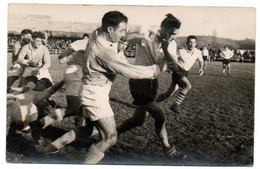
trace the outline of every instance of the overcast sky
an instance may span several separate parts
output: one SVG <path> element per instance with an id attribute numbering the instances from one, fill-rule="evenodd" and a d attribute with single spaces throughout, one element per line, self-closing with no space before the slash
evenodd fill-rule
<path id="1" fill-rule="evenodd" d="M 137 6 L 102 6 L 70 5 L 66 4 L 60 5 L 48 4 L 50 5 L 34 4 L 9 4 L 8 14 L 12 14 L 14 13 L 27 14 L 50 15 L 52 20 L 63 21 L 90 22 L 100 23 L 103 14 L 111 10 L 118 10 L 125 14 L 129 19 L 129 24 L 154 25 L 159 25 L 161 21 L 166 13 L 171 13 L 181 20 L 182 24 L 179 36 L 186 36 L 191 34 L 198 35 L 213 35 L 214 29 L 218 37 L 224 37 L 238 40 L 248 38 L 255 39 L 255 9 L 253 8 L 225 7 L 227 8 L 219 7 L 171 7 Z"/>

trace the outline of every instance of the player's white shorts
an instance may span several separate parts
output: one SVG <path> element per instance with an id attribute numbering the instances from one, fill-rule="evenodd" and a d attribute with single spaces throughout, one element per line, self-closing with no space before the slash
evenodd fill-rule
<path id="1" fill-rule="evenodd" d="M 39 69 L 39 72 L 36 76 L 39 80 L 43 78 L 45 78 L 49 79 L 52 84 L 53 82 L 53 81 L 48 69 Z"/>
<path id="2" fill-rule="evenodd" d="M 77 65 L 69 65 L 66 70 L 65 70 L 63 79 L 65 84 L 66 88 L 65 94 L 67 95 L 74 96 L 78 96 L 79 94 L 79 90 L 82 84 L 81 79 L 83 75 L 81 67 Z"/>
<path id="3" fill-rule="evenodd" d="M 91 119 L 91 121 L 95 121 L 100 119 L 102 118 L 114 116 L 114 114 L 111 107 L 109 103 L 109 93 L 111 88 L 111 84 L 107 84 L 104 86 L 90 85 L 82 84 L 80 91 L 80 96 L 81 102 L 84 106 L 84 117 L 87 117 Z"/>

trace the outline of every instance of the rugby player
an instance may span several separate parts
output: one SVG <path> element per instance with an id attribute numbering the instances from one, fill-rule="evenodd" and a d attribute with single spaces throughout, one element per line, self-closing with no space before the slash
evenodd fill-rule
<path id="1" fill-rule="evenodd" d="M 46 78 L 42 78 L 42 79 L 38 81 L 35 85 L 32 90 L 27 88 L 31 88 L 29 86 L 29 84 L 26 89 L 25 86 L 22 91 L 23 92 L 15 93 L 15 92 L 7 95 L 7 135 L 10 128 L 10 126 L 12 126 L 18 129 L 23 129 L 25 130 L 29 128 L 29 123 L 32 128 L 33 122 L 42 117 L 46 115 L 45 109 L 49 104 L 49 102 L 45 100 L 47 99 L 59 89 L 64 85 L 64 82 L 62 81 L 52 86 L 52 83 Z M 39 137 L 35 137 L 38 133 L 32 131 L 32 134 L 34 138 L 35 139 Z M 33 82 L 35 81 L 31 79 L 38 79 L 36 78 L 30 78 L 28 84 L 31 83 L 29 82 L 35 83 Z"/>
<path id="2" fill-rule="evenodd" d="M 48 48 L 41 43 L 45 39 L 45 35 L 41 32 L 34 32 L 32 35 L 32 43 L 26 45 L 22 48 L 17 60 L 18 63 L 24 66 L 24 70 L 21 76 L 19 87 L 26 85 L 27 81 L 26 82 L 26 77 L 34 75 L 39 79 L 44 78 L 48 78 L 52 83 L 52 79 L 51 77 L 48 70 L 51 64 L 51 62 Z"/>
<path id="3" fill-rule="evenodd" d="M 228 76 L 230 75 L 230 61 L 234 54 L 233 53 L 226 45 L 224 48 L 225 49 L 222 49 L 220 53 L 220 57 L 224 58 L 223 59 L 223 67 L 222 74 L 225 74 L 226 71 Z M 227 68 L 227 72 L 226 70 Z"/>
<path id="4" fill-rule="evenodd" d="M 24 46 L 28 44 L 32 41 L 32 31 L 29 29 L 25 29 L 21 31 L 21 37 L 20 41 L 17 41 L 14 46 L 12 54 L 12 63 L 13 65 L 8 72 L 7 83 L 7 92 L 9 93 L 11 86 L 16 82 L 14 81 L 18 80 L 21 75 L 22 72 L 23 74 L 23 70 L 22 65 L 21 65 L 17 63 L 17 59 L 19 55 L 21 50 L 23 47 Z"/>
<path id="5" fill-rule="evenodd" d="M 209 52 L 206 46 L 203 46 L 202 52 L 202 56 L 204 61 L 204 65 L 203 69 L 205 72 L 207 65 L 208 60 L 209 62 Z"/>
<path id="6" fill-rule="evenodd" d="M 169 88 L 166 93 L 164 93 L 158 96 L 157 101 L 158 102 L 160 102 L 171 96 L 180 86 L 180 90 L 173 104 L 170 108 L 174 113 L 179 114 L 180 114 L 179 107 L 179 106 L 183 101 L 184 100 L 187 93 L 191 88 L 191 84 L 189 80 L 188 79 L 188 75 L 189 71 L 197 59 L 201 68 L 199 70 L 200 76 L 203 75 L 203 65 L 204 63 L 201 52 L 200 50 L 196 48 L 197 41 L 197 37 L 192 35 L 191 35 L 187 37 L 187 49 L 182 49 L 177 53 L 179 53 L 177 59 L 178 60 L 177 65 L 179 66 L 175 67 L 169 66 L 170 69 L 172 69 L 172 82 Z M 169 51 L 169 43 L 165 41 L 162 45 L 162 48 L 166 56 L 167 55 L 171 55 Z M 174 58 L 171 60 L 175 62 Z"/>
<path id="7" fill-rule="evenodd" d="M 143 124 L 146 118 L 147 112 L 155 119 L 155 129 L 156 133 L 159 138 L 165 152 L 169 156 L 175 156 L 179 154 L 175 147 L 175 146 L 169 144 L 168 139 L 165 123 L 166 118 L 164 111 L 155 100 L 156 98 L 158 87 L 158 79 L 156 78 L 154 79 L 130 79 L 129 82 L 130 87 L 130 91 L 134 100 L 133 104 L 137 105 L 133 117 L 132 117 L 124 121 L 117 129 L 119 135 L 122 133 L 132 129 Z M 161 23 L 160 27 L 155 27 L 153 31 L 147 29 L 148 37 L 137 39 L 135 40 L 137 47 L 136 46 L 135 64 L 140 65 L 147 66 L 155 64 L 164 65 L 168 59 L 165 56 L 161 47 L 163 41 L 169 41 L 169 52 L 174 56 L 176 55 L 177 45 L 174 39 L 178 33 L 181 25 L 181 22 L 171 14 L 167 14 L 165 19 Z"/>
<path id="8" fill-rule="evenodd" d="M 89 164 L 97 164 L 104 156 L 104 152 L 116 143 L 117 139 L 117 134 L 114 114 L 109 103 L 109 94 L 111 86 L 115 79 L 117 73 L 127 77 L 139 79 L 148 78 L 155 78 L 161 71 L 158 65 L 146 66 L 142 66 L 132 65 L 118 55 L 118 43 L 124 35 L 125 37 L 127 21 L 128 21 L 127 17 L 120 12 L 116 11 L 110 11 L 105 14 L 102 19 L 102 26 L 93 32 L 90 37 L 87 47 L 83 67 L 82 65 L 83 72 L 83 76 L 82 80 L 83 84 L 81 88 L 80 98 L 84 109 L 84 117 L 89 118 L 98 130 L 101 137 L 100 140 L 91 145 L 87 153 L 84 163 Z"/>

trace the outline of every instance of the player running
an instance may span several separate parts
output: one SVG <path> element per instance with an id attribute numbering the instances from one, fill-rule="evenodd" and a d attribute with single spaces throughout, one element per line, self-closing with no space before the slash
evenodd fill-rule
<path id="1" fill-rule="evenodd" d="M 132 65 L 124 59 L 118 55 L 118 43 L 123 36 L 125 36 L 126 26 L 128 21 L 127 17 L 120 12 L 116 11 L 110 11 L 103 16 L 101 28 L 97 29 L 92 33 L 87 46 L 84 63 L 82 67 L 83 71 L 82 85 L 80 97 L 84 110 L 84 117 L 90 118 L 92 122 L 98 130 L 101 137 L 99 141 L 91 145 L 85 158 L 84 163 L 89 164 L 97 164 L 104 156 L 104 152 L 116 143 L 117 139 L 117 134 L 114 114 L 109 103 L 109 93 L 117 73 L 127 77 L 140 79 L 147 78 L 155 78 L 161 71 L 158 65 L 146 66 L 140 66 Z"/>
<path id="2" fill-rule="evenodd" d="M 191 85 L 189 80 L 188 79 L 188 75 L 189 71 L 195 62 L 197 60 L 198 60 L 200 67 L 200 71 L 199 69 L 200 76 L 203 75 L 203 60 L 202 55 L 200 50 L 196 48 L 197 41 L 197 37 L 192 35 L 187 37 L 187 49 L 181 49 L 179 52 L 177 59 L 178 60 L 177 65 L 179 66 L 173 66 L 175 67 L 167 66 L 172 69 L 172 82 L 166 93 L 164 93 L 158 96 L 157 101 L 158 102 L 160 102 L 171 96 L 180 86 L 180 90 L 173 104 L 170 108 L 171 110 L 177 114 L 180 114 L 179 107 L 179 106 L 183 101 L 184 100 L 186 95 L 191 88 Z M 162 45 L 162 48 L 166 56 L 167 55 L 171 55 L 169 51 L 169 46 L 168 42 L 164 41 Z M 171 60 L 174 61 L 176 60 Z"/>
<path id="3" fill-rule="evenodd" d="M 138 126 L 140 126 L 144 123 L 147 113 L 148 112 L 155 120 L 155 129 L 156 133 L 159 138 L 164 150 L 166 154 L 170 156 L 174 156 L 178 154 L 175 146 L 169 144 L 168 139 L 167 132 L 165 126 L 165 113 L 158 103 L 155 102 L 156 97 L 158 88 L 158 78 L 153 79 L 129 79 L 130 90 L 136 106 L 135 112 L 133 116 L 122 123 L 117 129 L 119 135 Z M 162 41 L 169 41 L 169 51 L 174 57 L 176 54 L 177 46 L 175 41 L 175 37 L 178 33 L 181 25 L 181 22 L 171 14 L 167 14 L 165 19 L 161 23 L 160 27 L 154 28 L 155 30 L 151 32 L 150 30 L 146 33 L 148 36 L 141 39 L 139 38 L 135 41 L 137 46 L 136 49 L 135 64 L 140 65 L 146 66 L 156 64 L 162 65 L 166 63 L 167 58 L 165 57 L 161 48 Z M 129 38 L 133 38 L 130 35 Z"/>
<path id="4" fill-rule="evenodd" d="M 224 58 L 223 59 L 223 67 L 222 74 L 225 74 L 226 71 L 228 76 L 230 75 L 230 61 L 234 54 L 233 53 L 226 45 L 224 48 L 225 49 L 222 49 L 220 53 L 220 57 Z M 227 68 L 227 72 L 226 70 Z"/>
<path id="5" fill-rule="evenodd" d="M 202 56 L 204 61 L 204 65 L 203 69 L 205 72 L 207 65 L 208 60 L 209 62 L 209 52 L 206 46 L 203 46 L 202 52 Z"/>

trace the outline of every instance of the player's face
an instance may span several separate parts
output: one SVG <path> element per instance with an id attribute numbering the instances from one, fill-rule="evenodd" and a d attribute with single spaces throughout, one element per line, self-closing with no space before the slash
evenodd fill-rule
<path id="1" fill-rule="evenodd" d="M 32 35 L 30 34 L 23 34 L 21 37 L 22 41 L 27 44 L 31 42 L 32 38 Z"/>
<path id="2" fill-rule="evenodd" d="M 174 40 L 176 40 L 176 36 L 178 35 L 179 31 L 179 29 L 175 28 L 177 29 L 170 29 L 162 27 L 161 30 L 161 38 L 167 41 Z"/>
<path id="3" fill-rule="evenodd" d="M 122 37 L 125 36 L 126 30 L 126 24 L 125 22 L 121 22 L 118 26 L 114 28 L 112 27 L 108 27 L 108 32 L 109 40 L 114 43 L 115 43 L 119 42 Z"/>
<path id="4" fill-rule="evenodd" d="M 197 43 L 196 39 L 189 39 L 187 42 L 188 49 L 190 50 L 195 48 Z"/>
<path id="5" fill-rule="evenodd" d="M 42 44 L 43 40 L 44 39 L 39 38 L 35 38 L 33 41 L 33 45 L 37 48 Z"/>

